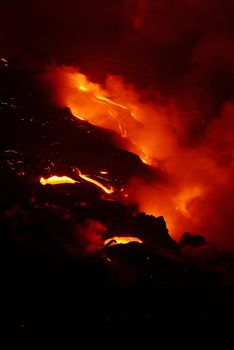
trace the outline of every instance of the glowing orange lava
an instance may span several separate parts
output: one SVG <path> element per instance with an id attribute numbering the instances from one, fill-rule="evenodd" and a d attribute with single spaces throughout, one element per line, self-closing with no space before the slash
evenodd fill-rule
<path id="1" fill-rule="evenodd" d="M 115 132 L 125 138 L 124 142 L 113 133 L 113 141 L 118 147 L 137 154 L 143 163 L 151 165 L 152 175 L 149 179 L 137 174 L 130 179 L 127 186 L 122 193 L 126 202 L 137 204 L 140 211 L 157 216 L 164 216 L 168 229 L 173 238 L 178 239 L 184 231 L 188 231 L 192 233 L 202 232 L 209 238 L 221 238 L 220 232 L 224 232 L 227 237 L 231 236 L 232 203 L 229 199 L 232 193 L 233 171 L 233 125 L 234 103 L 230 101 L 223 104 L 218 116 L 207 120 L 207 111 L 201 108 L 202 104 L 187 93 L 188 85 L 184 93 L 178 92 L 167 96 L 150 86 L 141 91 L 137 90 L 132 84 L 127 83 L 120 77 L 108 75 L 102 85 L 92 82 L 75 67 L 53 67 L 46 72 L 45 77 L 54 92 L 53 98 L 58 107 L 68 107 L 73 115 L 92 124 Z M 80 174 L 82 179 L 90 182 L 99 187 L 107 194 L 113 193 L 113 188 L 97 181 L 86 175 Z M 106 183 L 106 179 L 99 176 L 100 181 Z M 201 127 L 201 134 L 196 131 Z M 223 207 L 228 206 L 228 211 Z M 227 216 L 227 220 L 222 219 Z M 193 88 L 190 93 L 194 92 Z"/>
<path id="2" fill-rule="evenodd" d="M 80 120 L 84 120 L 94 125 L 106 128 L 114 131 L 120 134 L 124 138 L 128 138 L 129 141 L 128 150 L 133 151 L 141 156 L 146 163 L 147 156 L 145 156 L 138 139 L 137 135 L 142 126 L 138 119 L 137 106 L 126 98 L 126 95 L 122 100 L 122 96 L 116 97 L 116 93 L 109 88 L 104 88 L 100 85 L 92 82 L 83 74 L 77 71 L 71 71 L 65 68 L 56 72 L 56 78 L 52 78 L 58 81 L 58 85 L 63 84 L 56 98 L 58 100 L 58 104 L 69 107 L 72 114 Z M 118 82 L 114 80 L 108 84 L 112 86 L 113 90 L 118 88 Z M 54 75 L 55 71 L 50 73 Z"/>
<path id="3" fill-rule="evenodd" d="M 115 236 L 110 238 L 106 240 L 105 239 L 104 245 L 107 246 L 105 245 L 111 246 L 119 244 L 127 244 L 132 242 L 137 243 L 143 243 L 143 241 L 136 237 L 128 236 Z"/>
<path id="4" fill-rule="evenodd" d="M 79 177 L 86 181 L 91 183 L 100 188 L 106 193 L 108 194 L 112 194 L 114 191 L 113 187 L 111 186 L 107 187 L 102 184 L 96 180 L 93 179 L 81 173 L 81 172 L 78 168 L 74 168 L 74 170 Z"/>
<path id="5" fill-rule="evenodd" d="M 52 185 L 65 184 L 73 184 L 77 182 L 71 178 L 66 176 L 53 176 L 46 179 L 43 177 L 40 178 L 40 182 L 42 185 L 46 185 L 48 184 Z"/>

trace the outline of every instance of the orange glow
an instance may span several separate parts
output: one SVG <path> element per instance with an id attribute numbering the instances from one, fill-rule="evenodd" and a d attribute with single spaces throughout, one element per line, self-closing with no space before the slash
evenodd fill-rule
<path id="1" fill-rule="evenodd" d="M 52 78 L 58 81 L 58 85 L 63 84 L 60 87 L 56 100 L 59 105 L 69 107 L 72 114 L 79 119 L 87 121 L 92 124 L 112 130 L 120 134 L 123 138 L 127 138 L 131 141 L 128 148 L 129 151 L 136 151 L 140 156 L 144 156 L 144 152 L 138 139 L 138 134 L 142 127 L 138 118 L 139 114 L 137 110 L 137 106 L 132 101 L 128 101 L 128 96 L 122 91 L 116 98 L 117 89 L 121 88 L 122 83 L 113 77 L 109 79 L 108 86 L 103 88 L 101 85 L 91 82 L 85 75 L 79 72 L 64 68 L 55 72 L 49 72 L 53 75 L 55 73 L 57 76 Z M 146 160 L 147 156 L 142 158 Z"/>
<path id="2" fill-rule="evenodd" d="M 199 227 L 199 223 L 202 212 L 200 209 L 200 204 L 206 196 L 206 191 L 201 186 L 187 185 L 182 183 L 181 188 L 172 188 L 171 185 L 163 184 L 159 186 L 155 185 L 154 183 L 150 185 L 142 181 L 134 180 L 131 184 L 130 188 L 128 190 L 128 196 L 139 204 L 139 209 L 150 215 L 159 216 L 163 216 L 165 219 L 167 228 L 172 236 L 176 239 L 180 237 L 181 233 L 186 230 L 186 226 L 188 229 Z"/>
<path id="3" fill-rule="evenodd" d="M 105 175 L 109 174 L 108 173 L 107 171 L 100 171 L 100 174 Z"/>
<path id="4" fill-rule="evenodd" d="M 132 242 L 139 243 L 143 243 L 143 241 L 136 237 L 126 236 L 115 236 L 110 238 L 106 240 L 105 240 L 104 244 L 105 246 L 107 245 L 111 246 L 119 244 L 127 244 Z"/>
<path id="5" fill-rule="evenodd" d="M 93 179 L 87 176 L 82 174 L 80 170 L 78 168 L 74 168 L 75 171 L 78 176 L 84 180 L 91 183 L 100 188 L 106 193 L 108 194 L 112 194 L 114 191 L 113 187 L 111 186 L 107 187 L 102 184 L 96 180 Z"/>
<path id="6" fill-rule="evenodd" d="M 78 89 L 86 93 L 89 93 L 88 97 L 92 100 L 92 99 L 96 98 L 97 102 L 99 101 L 103 103 L 104 103 L 104 108 L 101 107 L 104 111 L 104 114 L 108 113 L 109 116 L 112 120 L 112 124 L 113 122 L 118 125 L 119 132 L 120 132 L 122 137 L 127 137 L 127 133 L 126 128 L 124 122 L 121 117 L 121 112 L 117 110 L 113 109 L 113 106 L 118 108 L 123 109 L 128 111 L 128 108 L 120 104 L 115 102 L 108 98 L 102 95 L 95 93 L 95 91 L 99 90 L 98 86 L 91 83 L 92 85 L 92 89 L 91 89 L 87 86 L 82 85 L 78 85 Z M 76 114 L 76 112 L 75 108 L 71 109 L 71 110 L 74 116 L 78 117 L 78 118 L 83 120 L 87 120 L 92 123 L 92 118 L 89 117 L 93 114 L 91 113 L 90 113 L 86 116 L 81 117 Z M 95 108 L 97 112 L 100 107 L 101 106 L 96 106 L 92 112 L 95 113 Z M 98 125 L 99 121 L 97 119 L 94 123 Z M 108 109 L 108 105 L 112 105 L 109 107 Z M 133 116 L 131 113 L 129 115 Z M 95 90 L 94 88 L 95 85 Z"/>
<path id="7" fill-rule="evenodd" d="M 73 179 L 66 176 L 53 176 L 46 179 L 43 177 L 40 178 L 40 182 L 42 185 L 46 185 L 48 184 L 52 185 L 65 184 L 73 184 L 77 182 L 78 181 L 73 180 Z"/>
<path id="8" fill-rule="evenodd" d="M 183 190 L 185 191 L 180 192 L 176 198 L 176 210 L 182 213 L 184 216 L 189 217 L 191 216 L 191 214 L 189 210 L 189 203 L 194 199 L 201 197 L 203 193 L 202 189 L 199 187 L 193 187 L 195 188 L 190 188 Z"/>
<path id="9" fill-rule="evenodd" d="M 125 138 L 125 142 L 119 144 L 119 138 L 113 137 L 112 142 L 125 149 L 138 155 L 142 162 L 151 166 L 152 174 L 149 180 L 138 174 L 128 181 L 128 187 L 124 189 L 123 197 L 125 202 L 137 204 L 139 210 L 157 216 L 164 216 L 170 234 L 176 239 L 185 231 L 205 233 L 208 239 L 219 239 L 221 231 L 230 236 L 232 207 L 230 203 L 234 203 L 230 200 L 233 177 L 233 159 L 234 140 L 233 135 L 234 129 L 233 125 L 234 103 L 229 101 L 222 104 L 219 110 L 219 114 L 207 120 L 206 112 L 202 110 L 203 103 L 199 103 L 185 90 L 184 94 L 178 91 L 174 96 L 163 95 L 158 91 L 151 88 L 139 91 L 133 86 L 124 82 L 122 78 L 109 75 L 103 85 L 92 82 L 75 68 L 69 67 L 57 67 L 47 71 L 46 80 L 54 87 L 54 99 L 58 106 L 63 107 L 67 106 L 76 117 L 115 132 Z M 113 187 L 107 187 L 85 175 L 81 174 L 81 178 L 99 187 L 107 194 L 113 193 Z M 225 205 L 229 205 L 228 210 L 224 210 Z"/>

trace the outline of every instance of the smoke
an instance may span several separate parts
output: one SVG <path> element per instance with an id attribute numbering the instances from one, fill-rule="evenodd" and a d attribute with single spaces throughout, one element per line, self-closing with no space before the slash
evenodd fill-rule
<path id="1" fill-rule="evenodd" d="M 0 5 L 0 48 L 3 54 L 14 56 L 27 62 L 37 61 L 66 66 L 79 66 L 82 72 L 91 80 L 103 84 L 94 86 L 94 90 L 127 107 L 134 115 L 135 121 L 129 115 L 118 110 L 118 114 L 125 123 L 129 138 L 137 146 L 134 150 L 143 158 L 147 158 L 156 169 L 160 168 L 165 177 L 159 182 L 147 183 L 138 178 L 132 179 L 128 189 L 131 200 L 137 202 L 141 210 L 164 216 L 172 236 L 177 238 L 185 231 L 205 234 L 208 239 L 227 247 L 234 247 L 232 189 L 233 167 L 234 59 L 234 24 L 233 19 L 234 3 L 229 0 L 218 1 L 204 0 L 171 0 L 79 1 L 22 1 L 20 8 L 14 5 L 14 1 Z M 60 106 L 68 105 L 73 111 L 76 104 L 77 92 L 67 73 L 77 75 L 77 68 L 61 69 L 50 70 L 49 79 L 54 82 L 54 101 Z M 82 114 L 92 114 L 97 124 L 118 131 L 119 127 L 116 122 L 107 123 L 107 116 L 100 122 L 101 107 L 93 106 L 92 111 L 88 110 L 86 97 L 79 92 L 78 98 L 82 103 Z M 123 77 L 119 78 L 111 76 L 104 80 L 109 73 Z"/>

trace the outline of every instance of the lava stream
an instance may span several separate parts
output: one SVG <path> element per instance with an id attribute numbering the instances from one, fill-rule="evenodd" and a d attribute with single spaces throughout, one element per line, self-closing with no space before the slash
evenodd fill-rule
<path id="1" fill-rule="evenodd" d="M 40 178 L 40 182 L 42 185 L 46 185 L 48 184 L 52 185 L 65 184 L 73 184 L 77 182 L 71 178 L 66 176 L 52 176 L 46 179 L 43 177 Z"/>
<path id="2" fill-rule="evenodd" d="M 87 176 L 82 174 L 80 170 L 78 168 L 74 168 L 74 170 L 79 177 L 88 182 L 92 183 L 96 186 L 102 189 L 105 193 L 110 194 L 112 194 L 114 192 L 114 188 L 111 186 L 107 187 L 102 184 L 96 180 L 93 179 Z"/>
<path id="3" fill-rule="evenodd" d="M 106 240 L 105 239 L 104 245 L 107 246 L 111 246 L 119 244 L 127 244 L 132 242 L 137 243 L 143 243 L 143 241 L 136 237 L 128 236 L 115 236 L 110 238 Z"/>

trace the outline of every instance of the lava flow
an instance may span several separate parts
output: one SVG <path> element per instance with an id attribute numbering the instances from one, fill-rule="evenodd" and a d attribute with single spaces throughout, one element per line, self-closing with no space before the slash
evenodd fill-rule
<path id="1" fill-rule="evenodd" d="M 151 166 L 156 176 L 149 181 L 137 175 L 131 178 L 125 191 L 128 193 L 128 202 L 137 204 L 139 210 L 157 216 L 164 216 L 170 233 L 175 239 L 179 238 L 183 232 L 188 231 L 192 233 L 205 232 L 208 239 L 223 241 L 219 233 L 225 231 L 225 235 L 231 240 L 232 205 L 225 211 L 223 203 L 232 203 L 231 196 L 233 165 L 233 121 L 234 105 L 232 101 L 227 101 L 217 109 L 219 115 L 211 115 L 216 109 L 212 110 L 208 120 L 205 109 L 197 96 L 187 96 L 190 87 L 186 86 L 186 91 L 173 96 L 163 96 L 160 91 L 151 89 L 139 91 L 132 85 L 125 83 L 122 78 L 109 75 L 103 85 L 91 82 L 78 68 L 70 67 L 53 67 L 48 69 L 44 76 L 45 80 L 53 90 L 53 101 L 60 107 L 68 107 L 73 115 L 95 125 L 114 131 L 124 138 L 124 142 L 114 134 L 111 141 L 117 146 L 138 155 L 141 160 Z M 104 186 L 97 181 L 78 172 L 78 176 L 84 180 L 91 182 L 108 194 L 113 193 L 113 188 Z M 220 212 L 225 217 L 224 221 L 220 219 Z"/>
<path id="2" fill-rule="evenodd" d="M 76 100 L 71 108 L 73 115 L 80 119 L 88 121 L 93 124 L 103 126 L 120 132 L 122 137 L 127 137 L 127 131 L 125 118 L 133 119 L 133 115 L 129 112 L 127 107 L 112 100 L 106 96 L 104 96 L 108 94 L 98 85 L 88 81 L 85 75 L 78 73 L 80 74 L 74 75 L 70 75 L 71 81 L 74 81 L 81 104 L 80 103 L 78 107 Z M 88 100 L 90 105 L 87 111 L 87 104 Z M 100 116 L 104 114 L 104 118 Z"/>
<path id="3" fill-rule="evenodd" d="M 115 236 L 110 238 L 106 240 L 105 239 L 104 245 L 107 246 L 111 246 L 119 244 L 126 244 L 134 242 L 135 243 L 143 243 L 143 241 L 136 237 L 128 236 Z"/>
<path id="4" fill-rule="evenodd" d="M 107 194 L 111 194 L 115 191 L 114 190 L 112 186 L 107 187 L 102 184 L 96 180 L 95 180 L 91 178 L 86 175 L 82 174 L 80 170 L 78 168 L 74 168 L 75 173 L 81 178 L 86 181 L 91 183 L 100 188 Z"/>
<path id="5" fill-rule="evenodd" d="M 77 181 L 69 177 L 65 176 L 55 176 L 57 175 L 44 179 L 46 178 L 42 177 L 40 178 L 40 182 L 42 185 L 46 185 L 48 184 L 52 185 L 67 184 L 73 184 L 77 183 Z M 107 194 L 111 194 L 114 192 L 114 188 L 112 186 L 108 186 L 108 187 L 102 184 L 96 180 L 91 178 L 86 175 L 82 174 L 80 170 L 78 168 L 74 168 L 74 170 L 77 176 L 78 176 L 84 180 L 91 183 L 100 188 Z M 108 172 L 101 172 L 105 174 Z"/>
<path id="6" fill-rule="evenodd" d="M 72 178 L 65 176 L 51 176 L 51 177 L 44 179 L 46 178 L 42 177 L 40 178 L 40 182 L 42 185 L 46 185 L 48 184 L 52 185 L 65 184 L 73 184 L 77 182 L 77 181 L 72 179 Z"/>
<path id="7" fill-rule="evenodd" d="M 125 97 L 123 101 L 118 100 L 123 97 L 120 94 L 119 99 L 115 97 L 116 93 L 115 88 L 118 89 L 118 81 L 110 79 L 108 88 L 104 88 L 99 85 L 88 80 L 86 76 L 74 69 L 64 67 L 66 68 L 48 69 L 45 80 L 52 84 L 56 83 L 56 88 L 61 85 L 58 94 L 55 98 L 55 103 L 60 105 L 69 107 L 72 114 L 77 118 L 88 122 L 96 126 L 103 127 L 107 129 L 112 130 L 120 134 L 122 138 L 129 140 L 128 149 L 138 154 L 143 160 L 149 162 L 150 156 L 145 154 L 145 147 L 139 144 L 137 137 L 139 131 L 142 126 L 141 123 L 135 115 L 137 110 L 135 105 Z"/>

